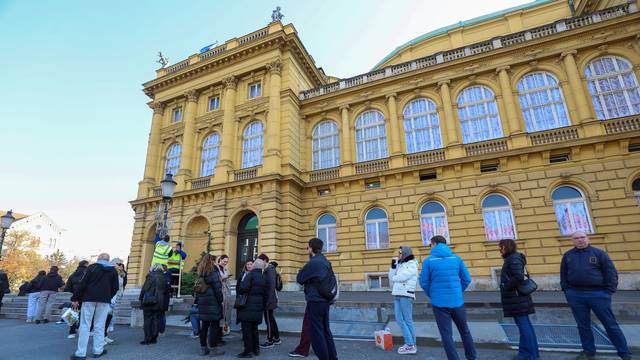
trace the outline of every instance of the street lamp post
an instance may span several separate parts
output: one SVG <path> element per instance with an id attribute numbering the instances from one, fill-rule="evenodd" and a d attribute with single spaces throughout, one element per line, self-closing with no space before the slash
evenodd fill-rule
<path id="1" fill-rule="evenodd" d="M 158 226 L 156 232 L 162 240 L 168 233 L 168 215 L 170 206 L 172 201 L 172 197 L 176 187 L 177 183 L 173 178 L 172 174 L 168 173 L 162 181 L 160 182 L 162 195 L 162 202 L 159 206 L 158 212 L 162 217 L 162 221 Z"/>
<path id="2" fill-rule="evenodd" d="M 6 233 L 15 219 L 15 218 L 12 214 L 12 210 L 9 210 L 6 214 L 1 217 L 0 218 L 0 259 L 2 256 L 2 249 L 5 236 Z"/>

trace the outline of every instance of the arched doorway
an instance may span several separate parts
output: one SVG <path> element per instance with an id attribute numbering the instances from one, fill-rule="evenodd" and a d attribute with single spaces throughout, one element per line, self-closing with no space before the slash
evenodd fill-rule
<path id="1" fill-rule="evenodd" d="M 184 271 L 189 272 L 192 268 L 201 257 L 202 252 L 206 252 L 208 237 L 207 232 L 209 228 L 209 221 L 203 216 L 197 216 L 189 221 L 186 227 L 186 231 L 183 239 L 183 249 L 187 254 L 187 258 L 184 265 Z"/>
<path id="2" fill-rule="evenodd" d="M 258 217 L 253 213 L 245 214 L 240 221 L 238 226 L 237 241 L 236 264 L 236 276 L 240 275 L 243 267 L 247 260 L 253 259 L 257 256 L 258 246 Z"/>

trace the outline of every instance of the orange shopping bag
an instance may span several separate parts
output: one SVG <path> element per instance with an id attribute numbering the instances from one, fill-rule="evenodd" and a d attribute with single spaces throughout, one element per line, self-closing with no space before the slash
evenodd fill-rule
<path id="1" fill-rule="evenodd" d="M 374 333 L 376 346 L 384 350 L 391 350 L 393 347 L 393 343 L 392 336 L 388 328 L 385 328 L 387 329 L 376 331 Z"/>

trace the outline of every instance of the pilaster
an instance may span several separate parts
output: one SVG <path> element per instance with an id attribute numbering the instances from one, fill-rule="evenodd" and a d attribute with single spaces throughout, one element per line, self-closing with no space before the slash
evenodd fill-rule
<path id="1" fill-rule="evenodd" d="M 214 183 L 226 183 L 229 179 L 229 173 L 233 168 L 233 158 L 235 146 L 235 115 L 236 89 L 238 80 L 233 75 L 222 80 L 225 88 L 223 98 L 224 102 L 223 117 L 222 139 L 220 147 L 220 151 L 219 160 L 215 172 L 214 179 Z"/>
<path id="2" fill-rule="evenodd" d="M 180 168 L 176 177 L 177 187 L 176 185 L 176 190 L 184 190 L 186 185 L 186 181 L 192 179 L 192 171 L 191 167 L 193 162 L 195 131 L 195 116 L 197 104 L 198 94 L 196 90 L 192 89 L 185 92 L 184 95 L 187 99 L 185 108 L 183 121 L 184 123 L 184 130 L 182 140 L 182 150 L 180 162 Z"/>
<path id="3" fill-rule="evenodd" d="M 149 136 L 146 161 L 144 176 L 143 180 L 139 184 L 138 194 L 137 197 L 142 198 L 149 196 L 149 189 L 155 186 L 160 181 L 156 177 L 159 172 L 158 169 L 161 147 L 160 134 L 165 106 L 159 102 L 153 102 L 148 105 L 153 109 L 153 114 L 151 128 Z"/>
<path id="4" fill-rule="evenodd" d="M 269 82 L 270 86 L 269 91 L 269 109 L 267 114 L 266 135 L 266 151 L 264 165 L 264 174 L 280 173 L 281 169 L 281 138 L 280 134 L 281 130 L 281 98 L 280 100 L 282 61 L 278 60 L 265 64 L 270 78 Z"/>
<path id="5" fill-rule="evenodd" d="M 445 146 L 449 146 L 456 145 L 460 143 L 456 129 L 456 120 L 454 116 L 449 86 L 450 82 L 448 79 L 444 81 L 440 81 L 438 85 L 443 106 L 444 118 L 445 123 L 446 121 L 446 129 L 447 131 L 445 135 L 446 137 L 445 142 Z"/>

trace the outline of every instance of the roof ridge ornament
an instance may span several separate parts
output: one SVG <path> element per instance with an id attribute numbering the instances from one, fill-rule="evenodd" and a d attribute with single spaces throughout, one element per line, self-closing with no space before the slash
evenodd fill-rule
<path id="1" fill-rule="evenodd" d="M 160 64 L 161 66 L 161 68 L 165 68 L 169 63 L 169 59 L 166 57 L 164 55 L 160 50 L 157 55 L 159 58 L 156 62 Z"/>
<path id="2" fill-rule="evenodd" d="M 284 19 L 284 14 L 281 13 L 281 8 L 282 7 L 278 6 L 272 11 L 271 19 L 272 17 L 272 21 L 270 22 L 280 22 L 283 17 Z"/>

